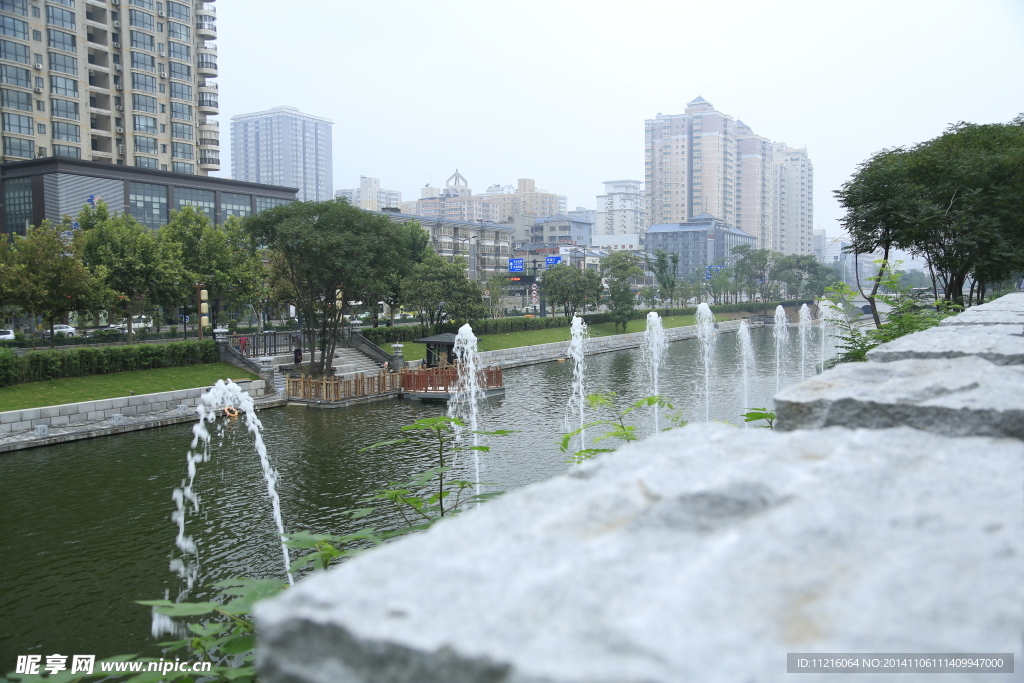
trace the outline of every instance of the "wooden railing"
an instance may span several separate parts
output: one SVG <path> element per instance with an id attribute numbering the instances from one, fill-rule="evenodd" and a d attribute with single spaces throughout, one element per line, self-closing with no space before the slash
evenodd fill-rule
<path id="1" fill-rule="evenodd" d="M 286 387 L 288 398 L 332 402 L 399 391 L 402 386 L 402 375 L 395 373 L 391 373 L 382 370 L 376 374 L 360 373 L 349 379 L 342 379 L 337 377 L 317 378 L 307 375 L 297 378 L 288 377 Z"/>
<path id="2" fill-rule="evenodd" d="M 415 392 L 448 392 L 454 389 L 458 381 L 458 369 L 454 367 L 445 367 L 420 370 L 407 370 L 402 373 L 402 386 L 404 391 Z M 503 386 L 502 367 L 488 367 L 478 370 L 478 380 L 480 388 L 484 389 Z"/>

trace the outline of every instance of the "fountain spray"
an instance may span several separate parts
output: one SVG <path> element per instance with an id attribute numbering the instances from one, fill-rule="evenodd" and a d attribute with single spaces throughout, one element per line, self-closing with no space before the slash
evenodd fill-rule
<path id="1" fill-rule="evenodd" d="M 458 377 L 454 391 L 449 398 L 448 407 L 448 417 L 461 420 L 472 434 L 472 446 L 480 446 L 478 430 L 478 405 L 483 393 L 480 387 L 477 353 L 477 340 L 469 324 L 465 324 L 459 330 L 456 337 L 454 352 L 458 362 Z M 481 492 L 481 484 L 479 451 L 474 447 L 475 483 L 475 492 L 478 497 Z M 455 425 L 456 441 L 462 443 L 464 427 Z"/>
<path id="2" fill-rule="evenodd" d="M 647 395 L 652 396 L 660 396 L 659 379 L 660 371 L 664 358 L 664 354 L 667 344 L 661 318 L 657 312 L 652 311 L 647 314 L 647 324 L 644 335 L 642 349 L 642 354 L 647 375 L 648 382 Z M 653 430 L 656 434 L 660 431 L 659 418 L 659 407 L 656 403 L 653 407 Z"/>
<path id="3" fill-rule="evenodd" d="M 714 326 L 714 316 L 709 306 L 703 302 L 697 306 L 696 312 L 697 330 L 704 366 L 705 388 L 705 421 L 710 423 L 710 377 L 712 361 L 713 342 L 715 333 Z"/>
<path id="4" fill-rule="evenodd" d="M 749 409 L 748 379 L 754 364 L 754 352 L 748 324 L 746 320 L 742 320 L 737 333 L 741 352 L 742 374 L 743 407 L 744 411 Z M 744 420 L 744 428 L 749 427 L 748 423 Z"/>
<path id="5" fill-rule="evenodd" d="M 775 311 L 773 332 L 775 344 L 776 376 L 776 393 L 781 389 L 781 380 L 782 358 L 785 345 L 788 340 L 788 324 L 787 315 L 782 305 L 778 305 Z"/>
<path id="6" fill-rule="evenodd" d="M 567 352 L 569 357 L 573 359 L 573 376 L 572 389 L 567 407 L 565 419 L 565 429 L 567 433 L 573 431 L 572 418 L 578 413 L 580 445 L 580 450 L 585 449 L 585 387 L 584 377 L 585 373 L 585 343 L 588 337 L 588 327 L 580 316 L 574 316 L 571 325 L 571 341 Z"/>
<path id="7" fill-rule="evenodd" d="M 805 369 L 807 337 L 812 320 L 811 312 L 807 304 L 803 304 L 799 310 L 799 329 L 801 353 L 801 381 L 805 380 Z"/>

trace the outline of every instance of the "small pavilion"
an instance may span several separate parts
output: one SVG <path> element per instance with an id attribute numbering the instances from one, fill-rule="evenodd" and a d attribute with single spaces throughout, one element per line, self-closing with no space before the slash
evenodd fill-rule
<path id="1" fill-rule="evenodd" d="M 443 333 L 424 338 L 414 340 L 414 343 L 422 343 L 426 345 L 426 357 L 422 366 L 426 368 L 445 367 L 454 365 L 456 360 L 454 350 L 457 336 L 453 333 Z"/>

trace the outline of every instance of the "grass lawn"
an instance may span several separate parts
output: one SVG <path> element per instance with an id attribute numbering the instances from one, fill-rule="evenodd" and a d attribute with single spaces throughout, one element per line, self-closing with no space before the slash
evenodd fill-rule
<path id="1" fill-rule="evenodd" d="M 569 327 L 562 327 L 539 330 L 517 332 L 480 336 L 478 345 L 479 351 L 491 351 L 564 341 L 570 341 L 571 331 Z M 425 358 L 426 348 L 424 344 L 404 342 L 403 355 L 406 360 L 421 360 Z M 695 316 L 670 316 L 662 319 L 663 328 L 671 328 L 695 325 Z M 589 330 L 591 338 L 616 335 L 614 323 L 609 322 L 591 326 Z M 630 321 L 627 332 L 643 332 L 647 324 L 643 320 Z M 749 316 L 749 313 L 729 313 L 715 315 L 716 322 Z M 393 352 L 388 343 L 380 346 L 389 353 Z"/>
<path id="2" fill-rule="evenodd" d="M 226 363 L 214 363 L 172 368 L 165 368 L 61 379 L 52 381 L 27 383 L 0 388 L 0 412 L 62 404 L 128 396 L 132 390 L 137 395 L 192 388 L 211 385 L 218 379 L 258 379 L 257 376 Z"/>

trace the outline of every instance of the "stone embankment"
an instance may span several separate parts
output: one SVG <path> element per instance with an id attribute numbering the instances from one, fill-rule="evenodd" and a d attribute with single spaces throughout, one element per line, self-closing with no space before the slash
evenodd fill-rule
<path id="1" fill-rule="evenodd" d="M 671 431 L 570 469 L 566 475 L 521 489 L 419 535 L 409 536 L 302 582 L 281 596 L 257 606 L 261 678 L 268 683 L 383 681 L 548 683 L 691 681 L 733 683 L 786 681 L 788 653 L 1010 653 L 1018 674 L 960 674 L 955 680 L 1021 681 L 1024 591 L 1024 291 L 968 311 L 937 328 L 895 341 L 872 352 L 870 362 L 839 367 L 779 393 L 777 431 L 702 424 Z M 934 674 L 908 673 L 884 679 L 914 683 L 935 681 Z M 799 675 L 799 681 L 853 680 L 832 673 Z"/>
<path id="2" fill-rule="evenodd" d="M 10 411 L 0 412 L 0 453 L 16 450 L 120 433 L 196 420 L 195 408 L 202 394 L 209 392 L 209 387 L 196 388 Z M 258 408 L 284 405 L 285 399 L 265 398 L 265 380 L 238 380 L 237 384 L 257 400 Z"/>
<path id="3" fill-rule="evenodd" d="M 478 353 L 478 363 L 483 366 L 500 366 L 508 368 L 562 359 L 566 357 L 570 342 L 564 341 Z M 587 355 L 640 347 L 643 343 L 644 331 L 588 339 L 584 349 Z M 697 328 L 692 326 L 665 329 L 665 337 L 668 342 L 697 338 Z M 717 323 L 718 332 L 736 332 L 741 321 L 733 320 Z"/>

